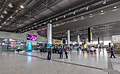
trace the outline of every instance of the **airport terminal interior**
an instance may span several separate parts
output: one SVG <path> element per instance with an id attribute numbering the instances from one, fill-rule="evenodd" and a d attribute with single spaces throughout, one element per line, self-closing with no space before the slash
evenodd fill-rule
<path id="1" fill-rule="evenodd" d="M 0 0 L 0 74 L 120 74 L 120 0 Z"/>

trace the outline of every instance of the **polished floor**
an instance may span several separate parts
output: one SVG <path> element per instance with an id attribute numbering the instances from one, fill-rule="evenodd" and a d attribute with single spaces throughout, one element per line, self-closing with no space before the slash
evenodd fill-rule
<path id="1" fill-rule="evenodd" d="M 18 54 L 17 54 L 13 52 L 6 52 L 0 51 L 0 74 L 109 74 L 120 74 L 120 72 L 117 70 L 112 69 L 111 66 L 109 68 L 109 64 L 110 66 L 112 64 L 110 58 L 109 60 L 108 55 L 106 51 L 107 50 L 102 50 L 101 52 L 97 51 L 96 53 L 90 53 L 79 51 L 81 52 L 73 51 L 69 52 L 69 58 L 67 59 L 65 59 L 65 55 L 63 59 L 59 59 L 59 55 L 57 54 L 52 54 L 52 61 L 46 60 L 47 53 L 40 53 L 39 51 L 27 52 L 26 53 L 22 52 Z M 116 60 L 112 59 L 112 63 L 113 62 Z M 119 65 L 120 67 L 120 64 L 116 65 L 118 66 Z M 110 64 L 109 62 L 110 60 Z"/>

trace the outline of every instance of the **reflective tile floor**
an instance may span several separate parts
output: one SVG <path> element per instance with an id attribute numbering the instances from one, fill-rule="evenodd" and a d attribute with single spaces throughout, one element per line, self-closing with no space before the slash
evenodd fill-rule
<path id="1" fill-rule="evenodd" d="M 37 51 L 22 53 L 16 54 L 13 52 L 4 52 L 0 51 L 0 74 L 109 74 L 120 74 L 119 72 L 113 70 L 108 67 L 109 65 L 109 61 L 107 52 L 104 50 L 103 50 L 100 52 L 93 53 L 81 52 L 73 51 L 69 52 L 69 58 L 67 59 L 65 59 L 65 56 L 63 59 L 59 59 L 59 55 L 57 54 L 52 54 L 52 61 L 46 60 L 47 53 L 41 53 Z"/>

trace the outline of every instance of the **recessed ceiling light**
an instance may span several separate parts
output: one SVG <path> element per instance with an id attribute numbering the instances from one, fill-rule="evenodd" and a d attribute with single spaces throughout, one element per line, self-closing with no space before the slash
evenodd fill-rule
<path id="1" fill-rule="evenodd" d="M 11 15 L 10 18 L 13 18 Z"/>
<path id="2" fill-rule="evenodd" d="M 103 4 L 106 4 L 107 1 L 105 0 L 103 2 Z"/>
<path id="3" fill-rule="evenodd" d="M 90 15 L 92 15 L 91 13 Z"/>
<path id="4" fill-rule="evenodd" d="M 6 24 L 6 22 L 3 23 Z"/>
<path id="5" fill-rule="evenodd" d="M 17 13 L 18 11 L 19 10 L 14 11 Z"/>
<path id="6" fill-rule="evenodd" d="M 56 22 L 58 19 L 59 18 L 56 18 Z"/>
<path id="7" fill-rule="evenodd" d="M 13 8 L 13 7 L 12 3 L 10 3 L 7 5 L 11 8 Z"/>
<path id="8" fill-rule="evenodd" d="M 87 11 L 89 8 L 89 6 L 87 6 L 86 9 Z"/>
<path id="9" fill-rule="evenodd" d="M 78 21 L 75 19 L 74 17 L 74 21 Z"/>
<path id="10" fill-rule="evenodd" d="M 0 17 L 3 18 L 5 17 L 3 16 L 2 14 Z"/>
<path id="11" fill-rule="evenodd" d="M 23 5 L 19 5 L 21 6 L 19 7 L 23 9 L 25 7 Z"/>
<path id="12" fill-rule="evenodd" d="M 53 20 L 50 20 L 50 24 L 52 21 Z"/>
<path id="13" fill-rule="evenodd" d="M 7 14 L 7 11 L 5 10 L 2 12 L 5 14 Z"/>
<path id="14" fill-rule="evenodd" d="M 64 14 L 64 19 L 66 17 Z"/>
<path id="15" fill-rule="evenodd" d="M 118 8 L 116 6 L 113 8 Z"/>
<path id="16" fill-rule="evenodd" d="M 101 14 L 102 13 L 105 11 L 101 10 Z"/>
<path id="17" fill-rule="evenodd" d="M 76 13 L 74 10 L 73 14 L 75 15 Z"/>

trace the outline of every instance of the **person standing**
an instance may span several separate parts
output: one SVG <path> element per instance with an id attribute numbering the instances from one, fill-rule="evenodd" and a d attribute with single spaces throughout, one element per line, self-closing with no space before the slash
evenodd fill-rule
<path id="1" fill-rule="evenodd" d="M 63 50 L 62 45 L 59 50 L 60 56 L 60 58 L 63 58 Z"/>
<path id="2" fill-rule="evenodd" d="M 111 54 L 110 57 L 111 59 L 113 55 L 114 58 L 116 58 L 114 54 L 115 47 L 114 49 L 113 45 L 110 49 Z"/>
<path id="3" fill-rule="evenodd" d="M 67 59 L 68 57 L 68 48 L 69 47 L 65 48 L 65 55 Z"/>
<path id="4" fill-rule="evenodd" d="M 52 47 L 50 47 L 49 49 L 48 47 L 48 52 L 47 59 L 50 60 L 51 60 L 52 51 Z"/>

